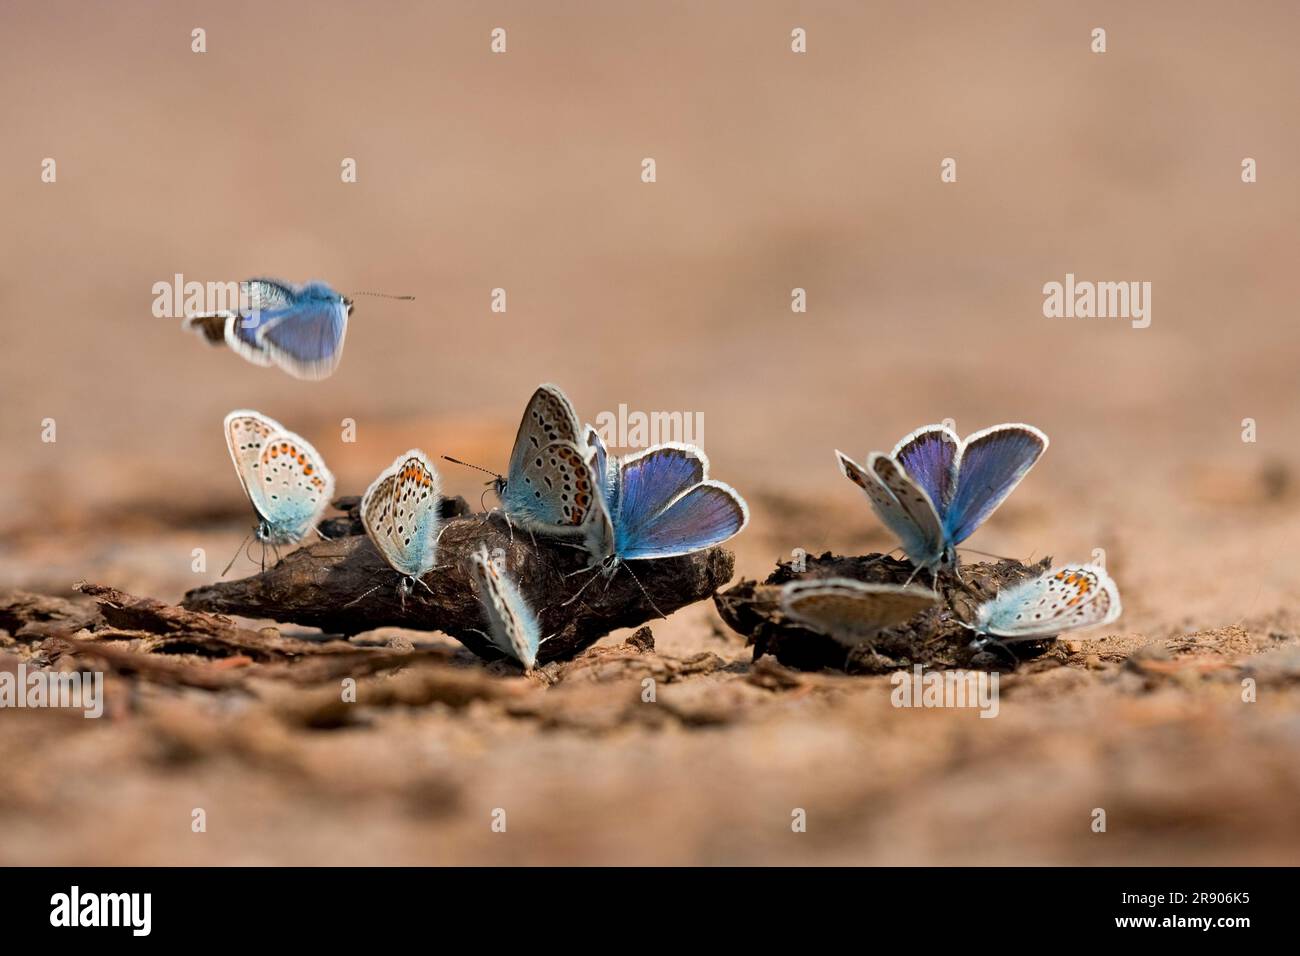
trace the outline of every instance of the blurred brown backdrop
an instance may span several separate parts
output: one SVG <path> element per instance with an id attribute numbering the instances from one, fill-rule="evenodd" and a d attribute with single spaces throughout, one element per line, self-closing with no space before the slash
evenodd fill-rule
<path id="1" fill-rule="evenodd" d="M 586 417 L 618 408 L 703 411 L 713 472 L 749 497 L 755 520 L 738 542 L 739 573 L 760 576 L 792 548 L 884 548 L 888 538 L 834 467 L 831 450 L 887 449 L 910 428 L 951 415 L 963 433 L 1003 420 L 1034 422 L 1053 439 L 1045 459 L 971 545 L 999 553 L 1084 559 L 1101 546 L 1125 592 L 1125 627 L 1154 636 L 1268 617 L 1300 597 L 1296 568 L 1296 256 L 1300 231 L 1297 8 L 1292 2 L 696 3 L 8 3 L 0 36 L 5 148 L 1 153 L 0 307 L 7 318 L 0 357 L 3 518 L 0 582 L 62 591 L 83 576 L 171 599 L 216 573 L 250 524 L 218 427 L 228 409 L 254 406 L 310 437 L 351 494 L 409 445 L 503 467 L 525 398 L 540 381 L 560 382 Z M 415 304 L 358 299 L 339 373 L 314 385 L 247 364 L 151 316 L 152 285 L 177 273 L 204 282 L 261 274 L 417 295 Z M 1089 280 L 1151 281 L 1153 325 L 1043 318 L 1041 286 L 1070 273 Z M 699 606 L 661 627 L 668 647 L 688 647 L 713 612 Z M 446 489 L 478 501 L 480 475 L 446 466 Z M 194 546 L 214 554 L 206 576 L 189 571 Z M 489 53 L 489 30 L 507 28 L 508 53 Z M 338 441 L 343 417 L 359 423 L 356 446 Z M 808 30 L 808 54 L 789 51 L 794 26 Z M 808 313 L 791 314 L 791 288 L 807 289 Z M 1089 52 L 1094 26 L 1108 30 L 1108 53 Z M 508 313 L 489 311 L 492 288 L 508 290 Z M 942 158 L 958 160 L 958 182 L 940 183 Z M 1259 182 L 1241 183 L 1242 158 L 1258 160 Z M 357 159 L 359 183 L 339 181 L 344 157 Z M 657 183 L 639 181 L 642 157 L 657 160 Z M 42 158 L 57 160 L 58 183 L 41 183 Z M 190 52 L 192 28 L 206 29 L 207 53 Z M 58 443 L 39 441 L 45 417 L 57 420 Z M 1245 417 L 1258 420 L 1258 443 L 1241 442 Z"/>

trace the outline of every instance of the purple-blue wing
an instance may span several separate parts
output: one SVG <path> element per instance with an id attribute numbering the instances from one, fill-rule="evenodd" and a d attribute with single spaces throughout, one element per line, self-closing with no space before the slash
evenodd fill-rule
<path id="1" fill-rule="evenodd" d="M 621 475 L 617 505 L 611 516 L 618 533 L 634 534 L 644 527 L 661 511 L 681 494 L 704 479 L 707 472 L 707 459 L 700 450 L 684 444 L 664 444 L 622 459 L 619 463 Z"/>
<path id="2" fill-rule="evenodd" d="M 347 323 L 348 307 L 344 302 L 315 299 L 304 301 L 288 309 L 260 313 L 261 322 L 254 331 L 259 345 L 286 371 L 298 378 L 321 379 L 331 375 L 341 358 Z"/>
<path id="3" fill-rule="evenodd" d="M 744 528 L 748 520 L 748 511 L 745 502 L 733 489 L 721 482 L 706 480 L 693 487 L 636 529 L 619 528 L 617 554 L 623 560 L 664 558 L 691 553 L 723 542 Z"/>
<path id="4" fill-rule="evenodd" d="M 949 543 L 957 544 L 969 537 L 993 512 L 1031 469 L 1048 445 L 1047 436 L 1037 428 L 1021 424 L 1007 424 L 993 427 L 973 434 L 962 445 L 957 461 L 957 483 L 944 518 L 945 535 Z"/>
<path id="5" fill-rule="evenodd" d="M 289 313 L 291 309 L 277 309 L 273 310 L 256 310 L 232 316 L 227 337 L 233 336 L 237 343 L 249 349 L 263 351 L 260 341 L 260 335 L 269 322 L 282 318 Z"/>
<path id="6" fill-rule="evenodd" d="M 230 349 L 251 363 L 263 366 L 273 365 L 273 359 L 256 339 L 256 334 L 264 314 L 242 314 L 226 313 L 223 322 L 225 342 Z"/>
<path id="7" fill-rule="evenodd" d="M 956 484 L 956 462 L 960 439 L 953 431 L 942 425 L 932 425 L 916 430 L 900 441 L 891 454 L 911 479 L 928 495 L 941 519 L 945 514 Z"/>

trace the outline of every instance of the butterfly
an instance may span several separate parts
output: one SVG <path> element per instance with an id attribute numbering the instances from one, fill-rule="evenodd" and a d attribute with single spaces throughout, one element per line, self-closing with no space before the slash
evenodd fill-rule
<path id="1" fill-rule="evenodd" d="M 621 562 L 686 555 L 721 543 L 743 530 L 749 520 L 748 506 L 741 496 L 727 484 L 707 478 L 708 460 L 701 448 L 681 443 L 666 443 L 620 458 L 609 456 L 597 431 L 589 425 L 584 440 L 590 450 L 588 462 L 599 493 L 599 505 L 584 523 L 584 540 L 591 559 L 589 566 L 600 566 L 611 575 Z"/>
<path id="2" fill-rule="evenodd" d="M 923 610 L 936 605 L 940 599 L 934 591 L 919 586 L 861 582 L 853 579 L 835 577 L 788 582 L 781 588 L 780 607 L 786 617 L 812 630 L 825 634 L 848 646 L 863 642 L 881 630 L 907 621 Z"/>
<path id="3" fill-rule="evenodd" d="M 1007 588 L 977 609 L 974 630 L 983 637 L 976 644 L 988 643 L 995 638 L 1001 642 L 1044 639 L 1067 631 L 1112 623 L 1120 616 L 1122 609 L 1117 586 L 1103 568 L 1093 565 L 1068 565 L 1052 569 L 1035 578 Z"/>
<path id="4" fill-rule="evenodd" d="M 1038 429 L 1024 424 L 1002 424 L 974 433 L 962 442 L 951 428 L 941 425 L 926 426 L 906 436 L 889 455 L 876 452 L 869 455 L 865 469 L 836 449 L 836 456 L 841 472 L 865 492 L 875 514 L 897 536 L 912 564 L 930 571 L 957 565 L 956 547 L 982 524 L 1021 481 L 1048 446 L 1048 437 Z"/>
<path id="5" fill-rule="evenodd" d="M 487 635 L 493 644 L 519 661 L 525 671 L 531 671 L 535 664 L 539 646 L 540 627 L 537 618 L 521 594 L 515 581 L 499 568 L 484 545 L 472 555 L 474 575 L 481 589 L 481 598 L 489 628 Z"/>
<path id="6" fill-rule="evenodd" d="M 185 318 L 184 327 L 201 333 L 212 344 L 224 343 L 248 361 L 261 366 L 277 365 L 294 377 L 315 380 L 331 376 L 341 359 L 348 319 L 353 306 L 352 300 L 336 292 L 325 282 L 313 281 L 299 286 L 270 278 L 257 278 L 240 282 L 241 297 L 248 304 L 237 311 L 201 314 Z M 413 296 L 384 296 L 379 293 L 356 293 L 408 300 Z"/>
<path id="7" fill-rule="evenodd" d="M 434 567 L 441 521 L 439 509 L 440 478 L 425 454 L 416 448 L 400 456 L 374 480 L 363 496 L 360 507 L 363 525 L 374 545 L 390 566 L 403 577 L 398 590 L 404 600 L 410 594 L 417 580 L 433 593 L 421 579 Z"/>
<path id="8" fill-rule="evenodd" d="M 261 541 L 273 545 L 298 542 L 315 527 L 333 495 L 334 480 L 317 451 L 307 442 L 272 419 L 253 410 L 235 410 L 224 418 L 224 430 L 229 450 L 242 486 L 260 519 L 255 535 Z"/>
<path id="9" fill-rule="evenodd" d="M 581 428 L 571 402 L 558 386 L 545 383 L 536 389 L 525 408 L 515 440 L 506 475 L 496 475 L 492 485 L 508 518 L 526 530 L 548 533 L 579 533 L 597 506 L 592 476 L 588 462 L 589 451 L 583 440 Z"/>

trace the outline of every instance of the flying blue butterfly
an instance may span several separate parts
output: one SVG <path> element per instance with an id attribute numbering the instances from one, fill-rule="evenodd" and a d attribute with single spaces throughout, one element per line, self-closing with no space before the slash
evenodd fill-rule
<path id="1" fill-rule="evenodd" d="M 834 577 L 789 582 L 781 588 L 780 608 L 788 618 L 805 627 L 830 636 L 841 643 L 851 646 L 866 641 L 883 629 L 903 623 L 921 611 L 938 603 L 940 598 L 934 591 L 914 585 L 867 583 L 847 578 Z"/>
<path id="2" fill-rule="evenodd" d="M 979 636 L 976 645 L 1024 640 L 1038 640 L 1068 631 L 1112 623 L 1123 613 L 1117 586 L 1104 569 L 1095 565 L 1066 565 L 1048 571 L 1039 576 L 1006 589 L 977 609 L 974 630 Z"/>
<path id="3" fill-rule="evenodd" d="M 588 462 L 589 450 L 583 442 L 582 431 L 571 403 L 558 385 L 544 384 L 536 389 L 526 407 L 518 429 L 506 475 L 496 475 L 492 485 L 508 518 L 526 530 L 553 534 L 580 533 L 598 505 Z M 450 457 L 456 464 L 466 464 Z"/>
<path id="4" fill-rule="evenodd" d="M 317 451 L 307 442 L 272 419 L 253 410 L 235 410 L 224 418 L 224 430 L 229 450 L 239 479 L 259 518 L 256 539 L 271 545 L 296 543 L 315 527 L 333 495 L 334 480 Z"/>
<path id="5" fill-rule="evenodd" d="M 374 480 L 362 498 L 360 509 L 364 527 L 376 548 L 392 568 L 403 576 L 398 590 L 404 602 L 417 581 L 428 588 L 421 578 L 434 568 L 441 521 L 439 507 L 440 479 L 426 455 L 418 449 L 413 449 L 400 456 Z"/>
<path id="6" fill-rule="evenodd" d="M 485 544 L 472 557 L 474 574 L 482 593 L 482 602 L 489 627 L 487 634 L 492 643 L 518 661 L 526 672 L 532 670 L 535 664 L 540 642 L 540 628 L 537 618 L 521 594 L 516 583 L 494 563 Z"/>
<path id="7" fill-rule="evenodd" d="M 353 303 L 324 282 L 312 281 L 300 286 L 270 278 L 257 278 L 241 282 L 241 295 L 248 305 L 237 312 L 212 313 L 187 317 L 183 326 L 199 332 L 213 345 L 222 342 L 248 361 L 261 366 L 277 365 L 294 377 L 312 380 L 323 379 L 332 374 L 341 359 L 348 320 Z M 409 296 L 390 296 L 402 299 L 414 298 Z"/>
<path id="8" fill-rule="evenodd" d="M 982 524 L 1021 481 L 1049 445 L 1046 434 L 1026 424 L 1003 424 L 976 432 L 963 441 L 945 424 L 923 427 L 903 438 L 890 454 L 871 453 L 865 469 L 837 450 L 836 454 L 841 472 L 863 490 L 879 519 L 896 535 L 913 565 L 932 572 L 957 565 L 956 547 Z"/>
<path id="9" fill-rule="evenodd" d="M 735 535 L 746 526 L 750 515 L 744 499 L 729 485 L 707 478 L 708 460 L 701 448 L 679 443 L 665 443 L 622 458 L 610 458 L 597 432 L 589 426 L 584 440 L 590 451 L 589 462 L 601 503 L 584 525 L 584 536 L 592 567 L 599 565 L 610 576 L 623 561 L 681 556 L 716 545 Z"/>

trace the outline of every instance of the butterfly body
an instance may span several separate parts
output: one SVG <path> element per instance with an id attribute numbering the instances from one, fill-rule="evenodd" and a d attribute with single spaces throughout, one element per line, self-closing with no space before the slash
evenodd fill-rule
<path id="1" fill-rule="evenodd" d="M 480 586 L 482 603 L 489 628 L 487 634 L 493 644 L 516 659 L 526 671 L 531 671 L 535 665 L 540 641 L 540 628 L 536 616 L 528 605 L 515 582 L 492 558 L 484 544 L 472 557 L 474 576 Z"/>
<path id="2" fill-rule="evenodd" d="M 275 365 L 297 378 L 316 380 L 330 376 L 340 361 L 352 302 L 323 282 L 311 281 L 300 286 L 267 277 L 242 281 L 241 291 L 248 305 L 238 311 L 191 316 L 185 320 L 185 327 L 201 332 L 210 342 L 224 341 L 230 349 L 254 364 L 265 366 Z"/>
<path id="3" fill-rule="evenodd" d="M 948 427 L 941 425 L 926 426 L 903 438 L 890 454 L 871 453 L 864 468 L 837 450 L 836 455 L 841 472 L 863 490 L 877 516 L 896 535 L 912 563 L 933 572 L 957 565 L 956 546 L 970 536 L 996 509 L 1034 465 L 1048 445 L 1048 437 L 1036 427 L 1022 424 L 1003 424 L 979 431 L 962 440 Z"/>
<path id="4" fill-rule="evenodd" d="M 1112 623 L 1123 613 L 1117 586 L 1104 569 L 1095 565 L 1067 565 L 1052 569 L 1039 576 L 1006 589 L 977 609 L 974 630 L 986 641 L 995 639 L 1001 642 L 1042 639 L 1073 630 Z"/>
<path id="5" fill-rule="evenodd" d="M 400 456 L 372 482 L 362 499 L 360 508 L 364 527 L 376 548 L 390 566 L 402 576 L 401 589 L 404 596 L 410 593 L 414 584 L 435 567 L 438 535 L 441 529 L 441 520 L 439 512 L 440 478 L 425 454 L 417 449 L 412 449 Z"/>
<path id="6" fill-rule="evenodd" d="M 866 641 L 883 629 L 903 623 L 922 611 L 937 604 L 940 599 L 934 591 L 913 585 L 873 584 L 846 578 L 825 578 L 789 582 L 781 589 L 780 606 L 786 617 L 807 628 L 829 635 L 841 643 L 851 646 Z"/>
<path id="7" fill-rule="evenodd" d="M 253 410 L 236 410 L 225 416 L 224 429 L 229 450 L 242 486 L 259 517 L 256 538 L 268 544 L 275 545 L 298 542 L 315 527 L 333 495 L 334 480 L 317 451 L 307 442 L 272 419 Z"/>

